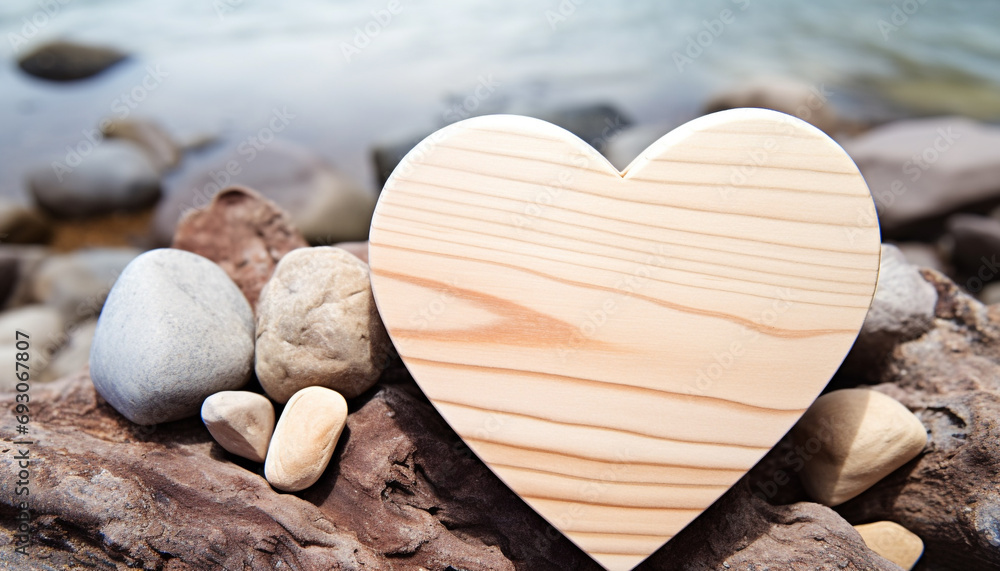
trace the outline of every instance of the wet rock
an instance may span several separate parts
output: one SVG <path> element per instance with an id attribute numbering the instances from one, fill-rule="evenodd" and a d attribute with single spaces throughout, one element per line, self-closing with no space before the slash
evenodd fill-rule
<path id="1" fill-rule="evenodd" d="M 274 408 L 269 399 L 261 394 L 247 391 L 221 391 L 207 397 L 201 406 L 201 417 L 206 427 L 219 445 L 231 453 L 256 462 L 264 463 L 275 426 L 275 415 Z"/>
<path id="2" fill-rule="evenodd" d="M 31 295 L 34 300 L 56 308 L 60 311 L 67 324 L 72 324 L 98 315 L 111 288 L 126 266 L 142 252 L 133 248 L 94 248 L 63 254 L 50 256 L 39 265 L 31 281 Z"/>
<path id="3" fill-rule="evenodd" d="M 840 504 L 856 496 L 919 454 L 927 443 L 927 433 L 918 419 L 899 402 L 881 393 L 865 389 L 843 389 L 824 394 L 813 403 L 793 429 L 793 440 L 811 455 L 801 473 L 802 482 L 809 495 L 818 502 L 831 506 Z M 811 448 L 811 441 L 817 444 Z"/>
<path id="4" fill-rule="evenodd" d="M 152 121 L 132 118 L 133 119 L 112 119 L 102 123 L 102 133 L 110 139 L 118 139 L 130 141 L 142 149 L 153 163 L 157 171 L 161 173 L 178 165 L 181 158 L 183 149 L 160 125 Z"/>
<path id="5" fill-rule="evenodd" d="M 255 308 L 261 291 L 270 278 L 279 260 L 290 251 L 309 245 L 294 226 L 289 215 L 274 203 L 250 189 L 242 187 L 231 187 L 216 194 L 206 209 L 190 211 L 179 223 L 174 236 L 172 247 L 199 254 L 219 264 L 234 281 Z"/>
<path id="6" fill-rule="evenodd" d="M 52 223 L 42 214 L 34 209 L 0 198 L 0 242 L 8 244 L 45 244 L 51 240 L 53 233 Z"/>
<path id="7" fill-rule="evenodd" d="M 321 246 L 291 251 L 279 263 L 274 274 L 262 292 L 257 313 L 255 370 L 262 386 L 269 396 L 278 402 L 285 402 L 297 391 L 310 386 L 322 386 L 337 391 L 347 398 L 354 398 L 372 386 L 390 361 L 391 345 L 374 302 L 367 264 L 342 249 Z"/>
<path id="8" fill-rule="evenodd" d="M 90 152 L 73 161 L 60 156 L 44 166 L 39 166 L 28 172 L 27 184 L 36 202 L 49 213 L 58 218 L 79 219 L 117 212 L 133 212 L 151 206 L 160 198 L 160 183 L 158 171 L 153 163 L 141 149 L 131 142 L 118 140 L 106 140 L 90 146 Z"/>
<path id="9" fill-rule="evenodd" d="M 516 110 L 517 114 L 531 116 L 547 121 L 565 129 L 576 135 L 601 152 L 605 152 L 610 142 L 614 140 L 621 130 L 631 125 L 631 121 L 613 106 L 607 105 L 591 105 L 559 110 L 534 110 L 530 109 Z M 372 151 L 372 155 L 379 187 L 383 187 L 388 178 L 404 156 L 432 133 L 426 133 L 397 142 L 377 145 Z"/>
<path id="10" fill-rule="evenodd" d="M 853 526 L 872 550 L 908 571 L 912 569 L 919 559 L 923 552 L 923 543 L 920 538 L 905 528 L 894 522 L 882 521 Z"/>
<path id="11" fill-rule="evenodd" d="M 13 391 L 20 379 L 16 375 L 28 372 L 28 382 L 41 380 L 55 345 L 60 344 L 63 331 L 63 323 L 58 312 L 50 307 L 34 305 L 6 311 L 0 314 L 0 350 L 5 357 L 8 366 L 0 371 L 0 392 Z M 17 342 L 27 342 L 28 350 L 22 350 L 17 347 Z M 17 353 L 26 353 L 27 361 L 16 360 Z M 16 367 L 15 362 L 23 362 L 27 369 Z"/>
<path id="12" fill-rule="evenodd" d="M 274 141 L 260 150 L 251 147 L 252 155 L 237 152 L 171 185 L 164 200 L 158 205 L 154 223 L 156 236 L 161 244 L 170 244 L 178 221 L 191 208 L 204 208 L 222 188 L 235 184 L 251 188 L 273 201 L 291 216 L 292 222 L 310 243 L 328 243 L 366 239 L 376 198 L 373 194 L 348 179 L 310 151 L 287 142 Z"/>
<path id="13" fill-rule="evenodd" d="M 90 369 L 96 389 L 123 416 L 139 424 L 152 424 L 176 420 L 197 414 L 205 397 L 220 391 L 239 389 L 249 380 L 253 361 L 253 313 L 244 296 L 220 267 L 205 258 L 182 250 L 162 249 L 147 252 L 132 261 L 117 280 L 102 310 L 92 345 Z"/>
<path id="14" fill-rule="evenodd" d="M 56 81 L 68 81 L 82 79 L 96 75 L 125 59 L 127 55 L 111 47 L 92 46 L 66 41 L 55 41 L 40 46 L 23 55 L 18 61 L 19 67 L 26 73 L 39 78 Z"/>
<path id="15" fill-rule="evenodd" d="M 779 77 L 766 77 L 753 80 L 733 87 L 712 97 L 703 109 L 705 114 L 729 109 L 746 107 L 770 109 L 791 115 L 810 123 L 828 134 L 832 134 L 839 130 L 840 122 L 828 98 L 822 85 L 815 86 L 792 79 Z"/>
<path id="16" fill-rule="evenodd" d="M 326 470 L 345 425 L 348 412 L 346 400 L 337 392 L 320 386 L 309 386 L 295 393 L 284 407 L 268 447 L 265 465 L 265 477 L 272 486 L 282 491 L 295 492 L 303 490 L 314 484 Z"/>
<path id="17" fill-rule="evenodd" d="M 935 290 L 921 275 L 918 268 L 910 264 L 897 247 L 883 243 L 876 293 L 858 338 L 841 369 L 865 377 L 877 376 L 877 369 L 898 343 L 918 337 L 931 329 L 934 323 L 934 309 L 937 297 Z"/>
<path id="18" fill-rule="evenodd" d="M 885 237 L 894 237 L 919 221 L 944 216 L 963 206 L 1000 198 L 1000 127 L 989 125 L 958 117 L 903 120 L 875 128 L 865 134 L 842 143 L 863 174 L 876 202 L 881 228 Z"/>

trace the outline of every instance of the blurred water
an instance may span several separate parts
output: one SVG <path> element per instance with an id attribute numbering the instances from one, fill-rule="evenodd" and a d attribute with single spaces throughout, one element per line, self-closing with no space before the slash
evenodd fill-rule
<path id="1" fill-rule="evenodd" d="M 468 102 L 478 112 L 516 111 L 609 101 L 639 122 L 674 123 L 694 114 L 709 93 L 744 78 L 767 74 L 786 75 L 826 87 L 843 113 L 863 118 L 956 112 L 996 121 L 1000 114 L 1000 3 L 972 0 L 927 3 L 853 0 L 820 4 L 787 0 L 643 1 L 583 0 L 511 0 L 502 3 L 398 0 L 399 11 L 387 21 L 389 0 L 302 0 L 283 4 L 253 0 L 5 0 L 0 6 L 0 60 L 0 193 L 23 197 L 22 178 L 26 166 L 62 154 L 103 118 L 122 114 L 121 97 L 143 82 L 151 65 L 164 76 L 127 114 L 156 119 L 182 138 L 205 132 L 223 134 L 225 146 L 265 126 L 276 107 L 296 116 L 282 136 L 311 146 L 360 181 L 371 185 L 370 145 L 434 127 L 466 111 L 460 106 Z M 53 37 L 117 46 L 135 57 L 100 77 L 70 84 L 54 84 L 27 77 L 15 67 L 16 54 Z M 376 33 L 358 53 L 344 54 L 365 27 Z"/>

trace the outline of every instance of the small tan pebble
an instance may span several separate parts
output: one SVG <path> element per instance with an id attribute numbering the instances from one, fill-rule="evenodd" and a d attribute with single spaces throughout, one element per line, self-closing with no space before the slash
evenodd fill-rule
<path id="1" fill-rule="evenodd" d="M 273 406 L 268 398 L 260 394 L 247 391 L 221 391 L 206 398 L 202 405 L 201 412 L 202 420 L 215 440 L 225 449 L 231 453 L 258 462 L 264 462 L 275 426 L 275 414 Z"/>
<path id="2" fill-rule="evenodd" d="M 346 422 L 348 410 L 346 400 L 337 392 L 324 387 L 312 386 L 298 391 L 287 402 L 276 427 L 268 449 L 265 465 L 265 477 L 274 488 L 289 492 L 300 491 L 314 484 L 326 469 Z"/>
<path id="3" fill-rule="evenodd" d="M 856 496 L 919 454 L 924 448 L 927 438 L 926 430 L 917 417 L 898 401 L 879 392 L 867 389 L 846 389 L 831 392 L 818 398 L 799 421 L 793 430 L 795 444 L 806 462 L 801 474 L 804 487 L 813 499 L 828 506 L 838 505 Z"/>
<path id="4" fill-rule="evenodd" d="M 897 523 L 888 521 L 873 522 L 854 526 L 865 542 L 871 550 L 908 571 L 912 569 L 923 553 L 924 545 L 921 539 L 916 535 Z"/>
<path id="5" fill-rule="evenodd" d="M 364 262 L 368 264 L 368 249 L 369 245 L 368 241 L 363 241 L 359 242 L 341 242 L 333 245 L 333 246 L 347 251 Z"/>

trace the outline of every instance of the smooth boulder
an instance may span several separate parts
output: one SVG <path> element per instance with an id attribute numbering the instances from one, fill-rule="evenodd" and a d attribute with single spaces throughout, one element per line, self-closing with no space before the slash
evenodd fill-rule
<path id="1" fill-rule="evenodd" d="M 90 77 L 100 73 L 127 58 L 126 54 L 114 48 L 88 45 L 65 41 L 54 41 L 37 47 L 19 58 L 18 65 L 25 73 L 40 78 L 55 81 L 70 81 Z"/>
<path id="2" fill-rule="evenodd" d="M 201 418 L 216 442 L 229 452 L 256 462 L 264 462 L 275 425 L 275 409 L 268 398 L 260 394 L 247 391 L 221 391 L 206 398 L 201 407 Z"/>
<path id="3" fill-rule="evenodd" d="M 67 323 L 76 323 L 98 315 L 110 290 L 121 273 L 141 252 L 133 248 L 94 248 L 80 250 L 65 254 L 52 255 L 41 263 L 31 280 L 31 295 L 35 300 L 58 309 Z"/>
<path id="4" fill-rule="evenodd" d="M 300 389 L 315 385 L 334 389 L 347 398 L 356 397 L 374 384 L 391 359 L 391 345 L 378 313 L 371 289 L 368 266 L 352 254 L 338 248 L 323 246 L 294 250 L 281 259 L 271 279 L 263 289 L 257 308 L 256 351 L 255 367 L 258 379 L 269 396 L 278 402 L 285 402 Z"/>
<path id="5" fill-rule="evenodd" d="M 80 219 L 120 212 L 132 212 L 152 206 L 160 197 L 160 178 L 155 165 L 142 149 L 133 143 L 122 140 L 104 140 L 92 146 L 88 154 L 80 156 L 76 163 L 64 157 L 57 157 L 48 164 L 37 166 L 27 174 L 27 184 L 37 204 L 55 218 Z"/>
<path id="6" fill-rule="evenodd" d="M 274 488 L 289 492 L 301 491 L 315 483 L 326 470 L 347 420 L 348 411 L 345 399 L 336 391 L 316 386 L 305 388 L 293 395 L 284 408 L 273 434 L 267 453 L 265 464 L 265 477 Z"/>
<path id="7" fill-rule="evenodd" d="M 813 499 L 828 506 L 836 506 L 858 495 L 901 466 L 919 455 L 926 445 L 927 432 L 920 420 L 898 401 L 884 394 L 867 389 L 845 389 L 831 392 L 819 397 L 793 428 L 793 438 L 796 444 L 809 455 L 801 472 L 803 486 Z"/>
<path id="8" fill-rule="evenodd" d="M 203 257 L 182 250 L 160 249 L 147 252 L 134 259 L 123 271 L 108 296 L 97 325 L 90 356 L 91 375 L 98 392 L 120 413 L 137 424 L 153 424 L 176 420 L 197 414 L 205 397 L 220 391 L 239 389 L 249 380 L 253 361 L 254 326 L 252 309 L 238 288 L 219 266 Z"/>

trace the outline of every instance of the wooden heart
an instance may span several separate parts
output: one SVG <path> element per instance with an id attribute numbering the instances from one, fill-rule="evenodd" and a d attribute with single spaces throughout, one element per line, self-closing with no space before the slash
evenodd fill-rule
<path id="1" fill-rule="evenodd" d="M 369 252 L 376 303 L 396 348 L 423 391 L 470 447 L 517 495 L 608 570 L 631 570 L 689 523 L 738 480 L 786 433 L 827 383 L 854 342 L 873 297 L 879 264 L 880 238 L 872 197 L 855 165 L 835 142 L 807 123 L 773 111 L 740 108 L 699 118 L 660 138 L 621 174 L 588 144 L 556 126 L 531 118 L 498 115 L 469 119 L 439 130 L 407 155 L 384 186 L 372 223 Z"/>

